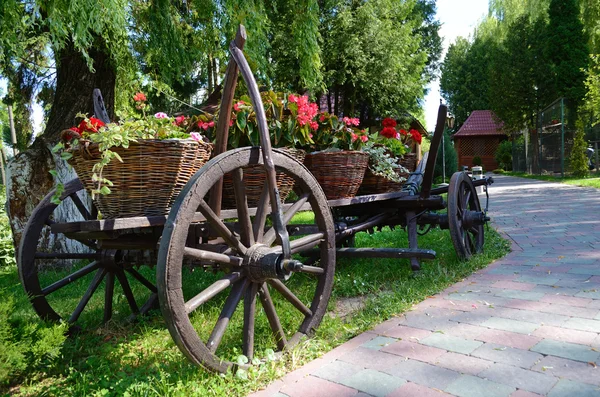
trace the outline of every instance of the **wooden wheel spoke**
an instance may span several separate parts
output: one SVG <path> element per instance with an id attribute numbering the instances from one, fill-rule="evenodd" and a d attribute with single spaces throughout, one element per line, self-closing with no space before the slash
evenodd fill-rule
<path id="1" fill-rule="evenodd" d="M 267 184 L 265 184 L 261 193 L 255 216 L 253 226 L 254 240 L 258 243 L 262 243 L 264 239 L 264 228 L 267 217 L 269 212 L 270 204 L 270 197 Z"/>
<path id="2" fill-rule="evenodd" d="M 119 269 L 115 274 L 122 288 L 127 301 L 133 314 L 139 314 L 139 309 L 136 302 L 128 280 L 124 271 Z"/>
<path id="3" fill-rule="evenodd" d="M 221 341 L 231 317 L 240 301 L 243 294 L 247 288 L 249 283 L 248 279 L 244 279 L 243 281 L 238 281 L 233 287 L 225 303 L 218 320 L 206 344 L 209 350 L 213 353 L 216 351 Z"/>
<path id="4" fill-rule="evenodd" d="M 267 284 L 263 283 L 261 287 L 259 292 L 261 303 L 263 307 L 276 341 L 278 349 L 281 351 L 285 349 L 287 342 L 286 338 L 275 308 L 269 293 Z"/>
<path id="5" fill-rule="evenodd" d="M 256 313 L 256 297 L 258 289 L 258 283 L 252 283 L 249 288 L 247 288 L 244 300 L 244 314 L 243 337 L 243 354 L 251 361 L 253 357 L 254 345 L 255 311 Z"/>
<path id="6" fill-rule="evenodd" d="M 233 248 L 241 254 L 243 255 L 247 252 L 247 247 L 242 244 L 231 230 L 230 231 L 223 222 L 214 212 L 204 200 L 205 199 L 200 199 L 200 203 L 198 209 L 206 218 L 209 223 L 220 236 Z"/>
<path id="7" fill-rule="evenodd" d="M 69 196 L 85 220 L 91 220 L 92 216 L 81 200 L 77 194 L 77 192 L 75 192 L 69 195 Z"/>
<path id="8" fill-rule="evenodd" d="M 292 254 L 310 250 L 318 245 L 322 242 L 324 237 L 324 233 L 316 233 L 314 234 L 308 235 L 292 241 L 290 243 L 291 252 Z"/>
<path id="9" fill-rule="evenodd" d="M 235 284 L 241 277 L 241 273 L 236 272 L 226 276 L 212 284 L 201 292 L 189 300 L 185 304 L 186 311 L 189 315 L 200 306 L 215 296 L 219 293 L 227 288 L 231 285 Z"/>
<path id="10" fill-rule="evenodd" d="M 210 261 L 230 266 L 238 267 L 242 265 L 243 259 L 239 257 L 199 249 L 188 247 L 184 247 L 184 256 L 189 258 L 206 261 Z"/>
<path id="11" fill-rule="evenodd" d="M 247 195 L 246 195 L 242 168 L 238 168 L 232 172 L 233 183 L 236 206 L 240 228 L 242 244 L 243 244 L 247 247 L 253 246 L 255 240 L 251 222 L 247 200 Z"/>
<path id="12" fill-rule="evenodd" d="M 280 280 L 275 279 L 271 279 L 266 281 L 283 296 L 287 300 L 297 309 L 306 316 L 312 316 L 312 312 L 300 299 L 296 297 L 296 295 L 285 286 Z"/>
<path id="13" fill-rule="evenodd" d="M 143 276 L 136 270 L 133 268 L 127 268 L 126 271 L 132 275 L 138 281 L 152 292 L 157 294 L 157 289 L 155 285 L 153 284 Z"/>
<path id="14" fill-rule="evenodd" d="M 104 311 L 104 315 L 103 322 L 106 323 L 111 319 L 112 315 L 112 311 L 114 290 L 114 277 L 115 279 L 114 273 L 108 272 L 105 279 L 105 294 Z"/>
<path id="15" fill-rule="evenodd" d="M 42 290 L 42 295 L 46 296 L 58 290 L 86 275 L 99 268 L 100 264 L 99 262 L 94 261 L 64 278 L 58 281 L 57 281 L 43 289 Z"/>
<path id="16" fill-rule="evenodd" d="M 68 321 L 70 323 L 76 322 L 88 303 L 90 299 L 98 287 L 106 273 L 107 272 L 105 268 L 100 268 L 96 273 L 92 281 L 89 286 L 84 295 L 71 315 Z"/>
<path id="17" fill-rule="evenodd" d="M 283 217 L 283 221 L 284 225 L 288 224 L 296 213 L 300 210 L 307 201 L 310 196 L 308 193 L 305 193 L 284 213 Z M 270 246 L 275 241 L 276 237 L 276 233 L 274 228 L 270 228 L 264 236 L 263 241 L 265 245 Z"/>
<path id="18" fill-rule="evenodd" d="M 55 221 L 49 218 L 47 218 L 46 220 L 45 218 L 44 224 L 47 226 L 51 226 L 56 223 Z"/>

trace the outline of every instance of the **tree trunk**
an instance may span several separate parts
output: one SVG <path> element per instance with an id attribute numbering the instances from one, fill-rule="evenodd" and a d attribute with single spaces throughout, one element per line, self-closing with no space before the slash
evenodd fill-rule
<path id="1" fill-rule="evenodd" d="M 57 77 L 55 96 L 44 134 L 36 139 L 31 148 L 12 159 L 8 164 L 7 181 L 8 211 L 15 245 L 18 249 L 23 229 L 34 208 L 56 183 L 48 172 L 54 168 L 58 171 L 60 180 L 64 183 L 76 177 L 74 171 L 62 160 L 51 153 L 51 148 L 60 140 L 60 132 L 77 124 L 76 115 L 81 112 L 93 116 L 93 104 L 92 93 L 94 88 L 99 88 L 103 95 L 109 117 L 114 120 L 114 107 L 116 72 L 116 67 L 111 59 L 102 41 L 98 38 L 96 47 L 89 51 L 95 72 L 90 71 L 84 58 L 72 46 L 68 46 L 56 53 Z M 72 220 L 76 211 L 65 208 L 61 217 L 65 220 Z M 70 243 L 57 242 L 63 246 Z"/>

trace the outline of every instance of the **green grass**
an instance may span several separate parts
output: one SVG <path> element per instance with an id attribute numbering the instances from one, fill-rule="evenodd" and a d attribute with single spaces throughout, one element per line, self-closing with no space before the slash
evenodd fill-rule
<path id="1" fill-rule="evenodd" d="M 590 177 L 584 178 L 578 178 L 566 175 L 565 177 L 556 176 L 550 175 L 533 175 L 522 172 L 503 172 L 502 175 L 506 175 L 520 177 L 530 179 L 541 180 L 562 183 L 578 186 L 600 188 L 600 177 L 596 177 L 595 174 L 590 174 Z"/>
<path id="2" fill-rule="evenodd" d="M 278 361 L 270 361 L 239 376 L 233 374 L 217 375 L 189 363 L 172 341 L 158 311 L 132 324 L 124 322 L 128 309 L 124 299 L 120 298 L 116 306 L 119 313 L 114 320 L 102 327 L 93 327 L 70 339 L 64 344 L 62 357 L 51 366 L 31 372 L 10 389 L 0 391 L 20 396 L 56 396 L 60 395 L 93 396 L 113 395 L 142 396 L 244 396 L 253 390 L 257 390 L 286 373 L 321 355 L 351 338 L 385 320 L 407 310 L 414 304 L 438 292 L 508 252 L 508 244 L 492 228 L 487 228 L 485 252 L 466 262 L 458 262 L 448 232 L 436 230 L 418 239 L 421 247 L 435 249 L 438 255 L 436 260 L 424 262 L 421 272 L 415 274 L 411 271 L 407 260 L 371 259 L 338 260 L 330 311 L 334 309 L 336 300 L 346 297 L 365 296 L 366 308 L 343 319 L 326 315 L 314 338 L 302 342 L 298 347 Z M 0 269 L 0 291 L 14 296 L 16 310 L 12 320 L 36 321 L 36 317 L 25 297 L 14 267 Z M 374 234 L 359 233 L 356 237 L 357 247 L 407 247 L 407 237 L 403 230 L 385 228 Z M 241 345 L 242 310 L 238 308 L 222 343 L 235 356 L 235 347 Z M 192 322 L 210 331 L 218 315 L 220 300 L 214 299 L 193 316 Z M 264 317 L 259 315 L 257 319 L 257 355 L 263 359 L 266 347 L 271 347 L 270 332 Z M 274 295 L 284 328 L 299 321 L 297 311 L 281 303 L 282 299 Z M 92 309 L 84 311 L 83 322 L 89 324 L 99 323 L 102 294 L 97 294 L 98 300 L 92 303 Z M 311 281 L 309 276 L 298 274 L 291 279 L 300 295 L 310 293 Z M 186 284 L 209 283 L 215 276 L 197 271 L 185 278 Z M 74 288 L 58 299 L 65 302 L 81 298 L 86 286 L 79 282 L 80 287 Z M 153 269 L 143 269 L 148 278 L 152 277 Z"/>

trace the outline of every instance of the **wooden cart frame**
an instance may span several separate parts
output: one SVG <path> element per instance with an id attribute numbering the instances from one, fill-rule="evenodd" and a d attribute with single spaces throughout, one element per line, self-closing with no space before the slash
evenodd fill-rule
<path id="1" fill-rule="evenodd" d="M 75 222 L 55 222 L 52 191 L 35 209 L 25 229 L 19 249 L 19 275 L 35 310 L 43 319 L 75 323 L 104 279 L 103 322 L 112 317 L 115 281 L 119 281 L 133 316 L 143 314 L 160 303 L 162 314 L 176 344 L 190 360 L 211 370 L 223 372 L 236 364 L 229 355 L 218 350 L 235 309 L 243 300 L 242 353 L 252 361 L 258 300 L 261 304 L 273 337 L 274 349 L 279 352 L 288 350 L 317 328 L 326 311 L 333 284 L 336 257 L 409 258 L 413 270 L 419 270 L 421 259 L 435 258 L 435 251 L 417 247 L 418 227 L 425 225 L 449 229 L 458 257 L 467 258 L 483 249 L 485 216 L 474 187 L 491 184 L 491 178 L 473 182 L 465 172 L 455 173 L 447 187 L 432 189 L 435 156 L 425 155 L 400 191 L 328 201 L 314 176 L 299 162 L 271 146 L 266 120 L 257 84 L 242 52 L 246 37 L 242 26 L 230 47 L 231 59 L 227 71 L 217 129 L 216 155 L 191 178 L 167 216 L 97 220 L 94 209 L 85 205 L 79 194 L 84 188 L 78 179 L 66 184 L 60 201 L 70 200 L 78 209 L 83 219 Z M 239 71 L 243 76 L 256 113 L 260 132 L 260 146 L 226 151 L 231 106 Z M 356 233 L 378 227 L 400 225 L 408 231 L 408 248 L 354 248 L 353 240 Z M 48 297 L 93 273 L 93 277 L 81 299 L 66 315 L 51 304 Z M 261 164 L 266 172 L 266 181 L 257 207 L 248 207 L 244 181 L 244 167 Z M 49 260 L 69 261 L 80 260 L 90 261 L 67 276 L 48 284 L 41 281 L 40 263 Z M 65 252 L 59 249 L 42 252 L 37 249 L 40 237 L 49 231 L 77 241 L 89 248 L 80 252 Z M 223 299 L 222 308 L 215 326 L 193 322 L 192 315 L 209 301 Z M 206 269 L 220 276 L 208 285 L 190 293 L 185 285 L 188 269 Z M 295 179 L 294 202 L 281 203 L 276 182 L 276 172 L 283 172 Z M 297 324 L 291 330 L 281 321 L 272 294 L 274 290 L 279 300 L 294 307 L 298 316 Z M 222 182 L 225 174 L 232 174 L 236 205 L 234 209 L 221 209 Z M 437 153 L 446 116 L 446 108 L 441 105 L 430 153 Z M 143 276 L 136 266 L 151 262 L 157 263 L 156 284 Z M 148 298 L 139 306 L 130 284 L 132 280 L 148 290 Z M 312 211 L 313 217 L 305 223 L 294 222 L 292 218 L 304 211 Z M 302 278 L 302 294 L 293 291 L 294 280 Z M 443 200 L 442 193 L 448 193 L 448 201 Z"/>

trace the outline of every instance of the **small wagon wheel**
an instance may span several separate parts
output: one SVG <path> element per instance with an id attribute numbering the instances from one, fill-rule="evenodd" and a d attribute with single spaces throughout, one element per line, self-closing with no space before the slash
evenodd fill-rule
<path id="1" fill-rule="evenodd" d="M 188 182 L 172 209 L 164 229 L 160 245 L 157 278 L 161 309 L 171 334 L 178 346 L 191 361 L 218 372 L 226 372 L 233 364 L 240 345 L 243 353 L 251 362 L 256 349 L 271 349 L 281 352 L 297 344 L 303 336 L 311 334 L 325 314 L 333 283 L 335 260 L 335 241 L 333 221 L 325 196 L 317 181 L 304 166 L 282 152 L 273 151 L 272 158 L 277 170 L 294 178 L 297 200 L 284 206 L 283 222 L 292 235 L 303 237 L 288 240 L 292 254 L 312 253 L 320 259 L 309 267 L 296 260 L 283 260 L 282 242 L 276 240 L 276 234 L 268 215 L 270 204 L 266 180 L 256 209 L 248 207 L 244 178 L 244 166 L 262 164 L 263 158 L 260 148 L 242 148 L 226 152 L 212 159 Z M 223 212 L 219 218 L 206 203 L 212 186 L 228 172 L 233 176 L 237 212 L 229 219 Z M 197 215 L 196 210 L 206 218 L 206 223 L 196 225 L 204 230 L 209 229 L 213 235 L 209 240 L 194 238 L 191 231 L 195 229 L 192 219 Z M 214 277 L 206 282 L 189 282 L 190 271 L 198 266 L 210 267 L 215 274 L 201 274 Z M 315 217 L 302 225 L 292 225 L 294 216 L 301 217 L 311 213 L 304 210 L 312 211 Z M 232 317 L 238 306 L 242 306 L 240 315 Z M 261 304 L 257 304 L 257 295 Z"/>
<path id="2" fill-rule="evenodd" d="M 105 323 L 109 320 L 113 313 L 113 298 L 115 291 L 115 280 L 120 283 L 131 311 L 135 315 L 145 313 L 157 302 L 156 287 L 132 267 L 124 268 L 117 263 L 118 251 L 98 249 L 97 240 L 68 236 L 72 244 L 66 249 L 59 243 L 51 244 L 49 248 L 40 249 L 39 240 L 52 240 L 51 226 L 56 222 L 60 211 L 69 200 L 76 207 L 83 221 L 97 218 L 95 207 L 89 208 L 78 193 L 84 189 L 78 178 L 66 183 L 58 205 L 51 202 L 54 192 L 50 192 L 34 210 L 24 230 L 19 248 L 18 272 L 23 286 L 36 312 L 43 320 L 58 321 L 64 320 L 72 324 L 78 320 L 95 293 L 100 289 L 104 279 L 104 300 L 95 304 Z M 150 296 L 143 306 L 138 307 L 129 279 L 140 283 L 150 290 Z M 81 298 L 73 301 L 73 295 L 80 290 L 85 290 Z"/>
<path id="3" fill-rule="evenodd" d="M 482 218 L 484 215 L 481 210 L 480 202 L 471 178 L 465 172 L 457 172 L 452 175 L 448 189 L 448 215 L 450 235 L 458 257 L 462 260 L 468 260 L 473 254 L 482 252 L 484 241 L 484 230 Z"/>

